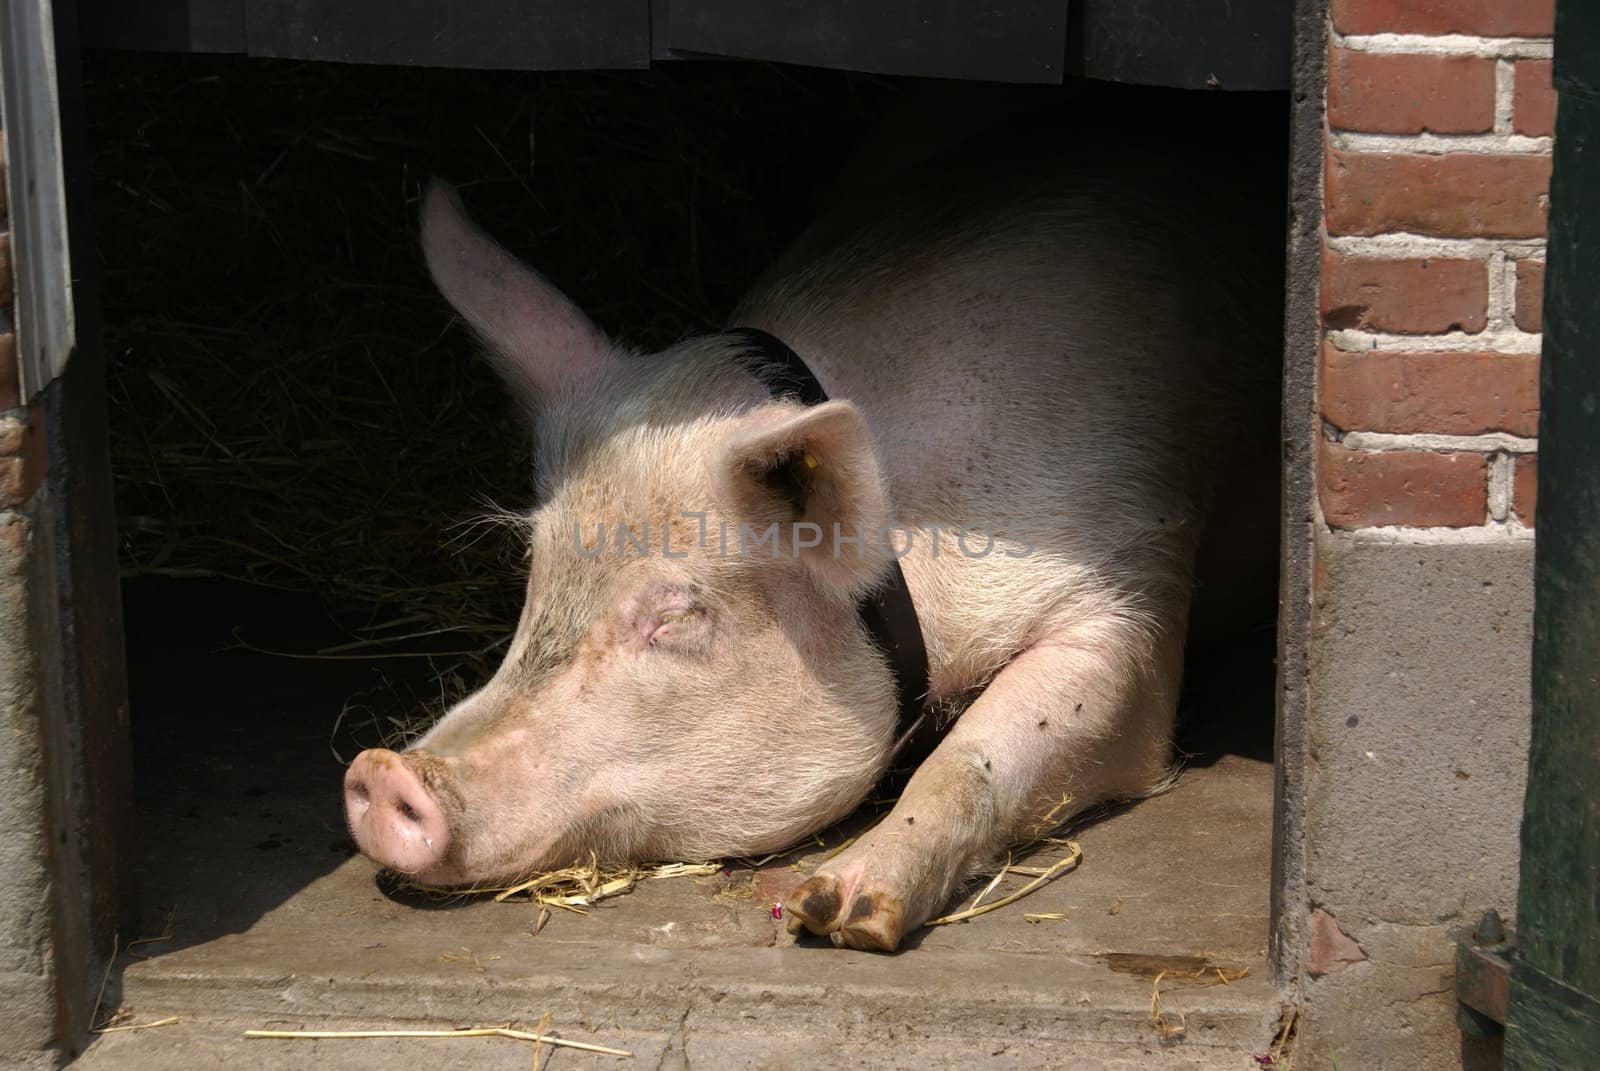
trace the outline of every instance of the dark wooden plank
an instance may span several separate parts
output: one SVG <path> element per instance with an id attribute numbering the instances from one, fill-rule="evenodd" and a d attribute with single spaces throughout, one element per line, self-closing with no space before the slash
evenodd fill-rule
<path id="1" fill-rule="evenodd" d="M 1059 83 L 1063 73 L 1067 0 L 873 0 L 671 0 L 665 40 L 672 51 L 847 69 L 874 73 L 1030 83 Z"/>
<path id="2" fill-rule="evenodd" d="M 650 0 L 548 0 L 403 0 L 383 4 L 350 0 L 246 0 L 247 49 L 251 55 L 359 63 L 505 69 L 592 69 L 645 67 L 650 61 Z"/>
<path id="3" fill-rule="evenodd" d="M 699 55 L 744 58 L 895 74 L 1015 82 L 1059 82 L 1064 73 L 1142 84 L 1250 90 L 1287 88 L 1292 12 L 1278 0 L 1018 0 L 986 4 L 971 0 L 657 0 L 469 0 L 453 5 L 406 0 L 394 6 L 354 0 L 81 0 L 85 42 L 88 46 L 198 52 L 224 52 L 352 62 L 525 69 L 633 68 L 658 60 Z"/>
<path id="4" fill-rule="evenodd" d="M 1506 1028 L 1503 1066 L 1508 1071 L 1572 1071 L 1595 1067 L 1600 1047 L 1600 1004 L 1590 995 L 1563 984 L 1532 963 L 1524 961 L 1514 967 L 1511 983 L 1511 1005 Z"/>
<path id="5" fill-rule="evenodd" d="M 1518 915 L 1519 961 L 1514 965 L 1505 1062 L 1507 1069 L 1592 1067 L 1600 1046 L 1600 780 L 1600 444 L 1600 304 L 1594 301 L 1594 281 L 1600 274 L 1600 50 L 1600 8 L 1587 0 L 1560 0 L 1557 11 L 1555 78 L 1560 95 L 1551 196 L 1543 339 L 1533 672 L 1533 722 L 1523 828 Z"/>
<path id="6" fill-rule="evenodd" d="M 656 60 L 669 60 L 675 58 L 667 42 L 667 28 L 669 20 L 670 0 L 649 0 L 651 23 L 651 59 Z"/>
<path id="7" fill-rule="evenodd" d="M 219 53 L 242 53 L 246 50 L 244 0 L 80 0 L 78 7 L 81 39 L 84 47 L 176 52 Z"/>
<path id="8" fill-rule="evenodd" d="M 1278 0 L 1083 0 L 1075 6 L 1069 72 L 1104 80 L 1186 88 L 1208 88 L 1232 90 L 1277 90 L 1289 87 L 1293 6 Z"/>

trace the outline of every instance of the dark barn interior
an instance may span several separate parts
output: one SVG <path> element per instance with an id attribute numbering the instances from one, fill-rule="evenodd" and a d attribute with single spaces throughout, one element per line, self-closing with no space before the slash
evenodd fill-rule
<path id="1" fill-rule="evenodd" d="M 341 767 L 359 748 L 397 742 L 491 673 L 522 600 L 516 534 L 484 516 L 530 505 L 525 438 L 500 387 L 430 285 L 415 240 L 420 185 L 432 174 L 458 183 L 479 219 L 618 337 L 645 348 L 719 325 L 744 285 L 822 208 L 848 166 L 883 166 L 882 131 L 914 140 L 1018 108 L 1044 110 L 1065 139 L 1087 113 L 1156 136 L 1199 125 L 1225 144 L 1258 143 L 1281 168 L 1287 105 L 1283 94 L 1205 94 L 1083 82 L 1008 90 L 750 63 L 677 64 L 637 73 L 490 73 L 92 51 L 85 64 L 134 737 L 136 869 L 115 998 L 140 1011 L 213 993 L 225 1012 L 248 1018 L 274 984 L 287 1022 L 322 1014 L 358 1020 L 397 993 L 410 997 L 389 1018 L 468 1021 L 490 979 L 525 961 L 508 988 L 567 1023 L 647 1046 L 672 1035 L 672 1024 L 611 1006 L 599 989 L 651 959 L 639 948 L 693 951 L 705 970 L 737 976 L 750 948 L 811 957 L 773 970 L 839 972 L 844 954 L 792 942 L 770 908 L 820 846 L 755 867 L 733 861 L 712 875 L 646 883 L 581 915 L 515 902 L 434 902 L 392 894 L 353 851 L 338 802 Z M 1122 984 L 1140 1018 L 1155 976 L 1251 970 L 1236 996 L 1204 988 L 1222 1023 L 1245 1030 L 1250 984 L 1266 986 L 1272 792 L 1273 594 L 1268 585 L 1247 631 L 1211 641 L 1192 658 L 1181 745 L 1186 773 L 1168 795 L 1091 817 L 1076 830 L 1087 862 L 1004 912 L 919 934 L 895 984 L 958 969 L 1068 994 Z"/>

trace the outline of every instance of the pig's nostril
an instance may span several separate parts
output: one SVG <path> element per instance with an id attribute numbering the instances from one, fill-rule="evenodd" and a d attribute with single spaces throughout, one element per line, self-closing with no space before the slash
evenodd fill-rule
<path id="1" fill-rule="evenodd" d="M 422 819 L 419 813 L 405 800 L 399 800 L 397 803 L 397 808 L 402 817 L 408 822 L 415 824 L 422 824 Z"/>

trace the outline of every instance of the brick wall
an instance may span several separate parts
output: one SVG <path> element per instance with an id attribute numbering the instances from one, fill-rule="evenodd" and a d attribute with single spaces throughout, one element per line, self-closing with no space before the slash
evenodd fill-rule
<path id="1" fill-rule="evenodd" d="M 13 311 L 14 292 L 9 224 L 9 207 L 6 202 L 6 168 L 4 135 L 0 130 L 0 535 L 19 545 L 25 532 L 20 519 L 14 511 L 28 501 L 37 487 L 41 476 L 43 452 L 34 435 L 35 423 L 30 412 L 21 408 L 16 353 L 16 338 Z"/>
<path id="2" fill-rule="evenodd" d="M 1306 0 L 1301 39 L 1326 49 L 1321 166 L 1296 172 L 1299 205 L 1323 204 L 1319 280 L 1316 250 L 1295 263 L 1301 282 L 1319 284 L 1312 338 L 1292 349 L 1291 375 L 1315 361 L 1314 498 L 1321 525 L 1312 527 L 1300 723 L 1284 718 L 1285 850 L 1301 998 L 1295 1067 L 1422 1071 L 1499 1066 L 1495 1039 L 1464 1036 L 1455 1019 L 1455 942 L 1490 907 L 1514 923 L 1518 885 L 1518 835 L 1527 773 L 1540 313 L 1554 107 L 1550 69 L 1553 0 L 1325 0 Z M 1298 74 L 1309 94 L 1323 71 L 1302 62 Z M 1315 146 L 1315 122 L 1308 117 L 1299 130 Z"/>
<path id="3" fill-rule="evenodd" d="M 0 574 L 9 575 L 20 572 L 29 532 L 28 518 L 19 511 L 30 499 L 42 480 L 44 448 L 39 440 L 37 414 L 21 406 L 17 362 L 9 206 L 7 202 L 5 133 L 0 129 Z"/>
<path id="4" fill-rule="evenodd" d="M 1324 333 L 1318 399 L 1325 432 L 1318 460 L 1318 490 L 1324 520 L 1335 529 L 1450 529 L 1450 539 L 1514 540 L 1532 538 L 1544 244 L 1555 101 L 1550 79 L 1553 0 L 1330 0 L 1322 310 Z"/>
<path id="5" fill-rule="evenodd" d="M 15 296 L 9 206 L 7 202 L 7 147 L 4 131 L 0 129 L 0 575 L 21 575 L 30 532 L 30 519 L 24 509 L 42 482 L 46 460 L 41 433 L 41 415 L 35 407 L 21 405 L 14 303 Z"/>

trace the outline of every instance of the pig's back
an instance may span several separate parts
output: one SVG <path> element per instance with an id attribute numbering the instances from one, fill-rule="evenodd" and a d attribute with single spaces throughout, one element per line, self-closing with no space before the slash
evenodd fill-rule
<path id="1" fill-rule="evenodd" d="M 1185 186 L 1139 153 L 1105 154 L 997 172 L 992 161 L 926 172 L 920 186 L 847 211 L 806 236 L 744 304 L 737 319 L 781 336 L 809 361 L 831 396 L 850 399 L 865 412 L 877 438 L 897 513 L 903 518 L 989 525 L 1043 525 L 1046 545 L 1079 556 L 1126 544 L 1136 531 L 1183 522 L 1203 507 L 1203 480 L 1252 391 L 1245 350 L 1270 345 L 1271 323 L 1249 324 L 1251 267 L 1218 245 L 1240 241 L 1227 197 Z M 1235 264 L 1237 279 L 1218 275 L 1216 264 Z"/>

